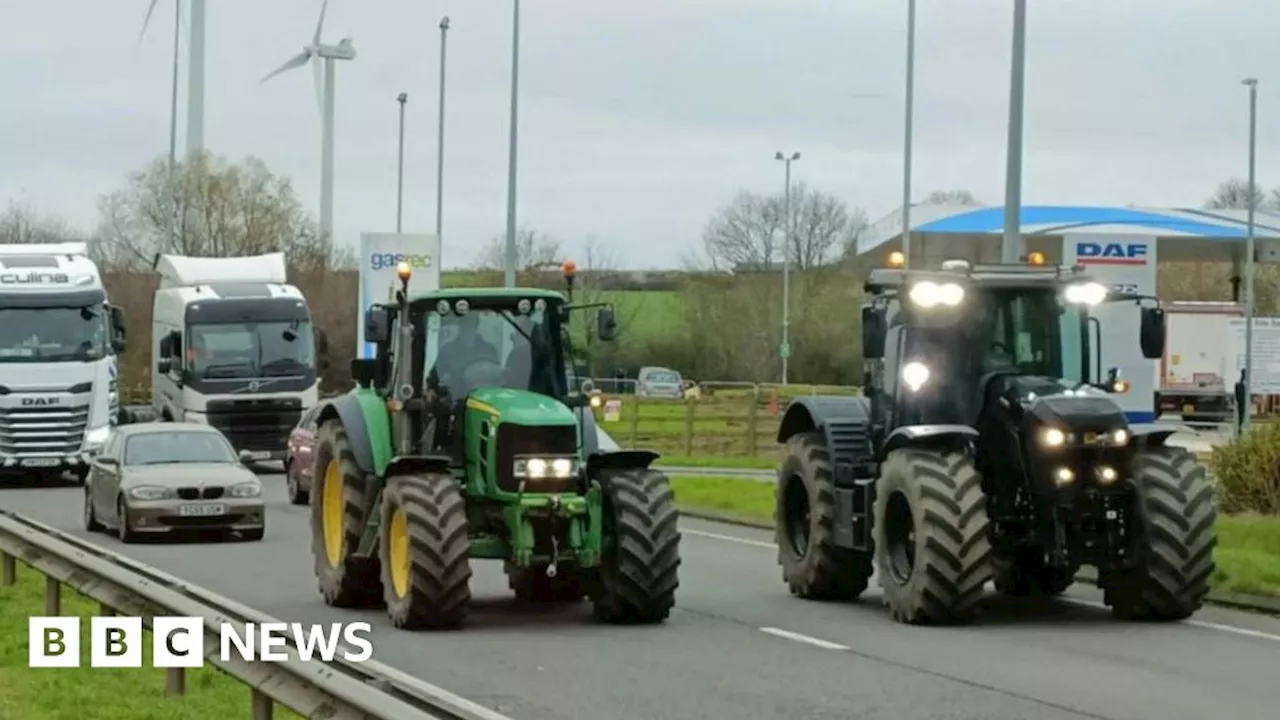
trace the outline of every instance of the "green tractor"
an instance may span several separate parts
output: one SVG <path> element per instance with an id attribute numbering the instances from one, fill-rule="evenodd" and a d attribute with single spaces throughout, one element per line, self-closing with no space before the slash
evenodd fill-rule
<path id="1" fill-rule="evenodd" d="M 385 606 L 396 628 L 441 630 L 462 625 L 469 611 L 472 558 L 500 559 L 517 598 L 530 603 L 573 603 L 590 598 L 596 619 L 613 623 L 657 623 L 668 618 L 678 585 L 680 531 L 668 477 L 650 466 L 659 455 L 646 451 L 601 449 L 588 398 L 594 394 L 590 382 L 568 388 L 565 368 L 572 351 L 568 321 L 578 310 L 595 309 L 597 339 L 611 342 L 617 327 L 609 304 L 572 305 L 572 263 L 565 264 L 568 295 L 532 288 L 448 289 L 408 295 L 409 268 L 402 263 L 394 302 L 368 309 L 363 338 L 377 348 L 373 358 L 352 361 L 356 389 L 327 403 L 318 416 L 312 499 L 312 548 L 320 592 L 327 604 L 340 607 Z"/>

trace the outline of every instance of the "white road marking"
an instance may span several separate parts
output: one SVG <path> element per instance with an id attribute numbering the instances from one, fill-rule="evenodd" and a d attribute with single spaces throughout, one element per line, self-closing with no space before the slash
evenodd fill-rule
<path id="1" fill-rule="evenodd" d="M 1252 629 L 1199 620 L 1184 620 L 1183 624 L 1205 629 L 1228 633 L 1251 638 L 1280 642 L 1280 635 Z M 757 547 L 772 549 L 777 548 L 774 543 L 755 540 L 730 535 L 690 529 L 683 529 L 681 533 Z M 1099 602 L 1070 598 L 1061 598 L 1065 601 L 1077 605 L 1106 610 L 1107 606 Z M 774 633 L 787 637 L 792 637 L 785 632 L 780 630 Z M 774 629 L 761 629 L 766 632 L 773 632 Z"/>
<path id="2" fill-rule="evenodd" d="M 768 634 L 825 649 L 845 651 L 851 649 L 847 646 L 801 634 L 773 627 L 759 627 L 760 631 Z"/>

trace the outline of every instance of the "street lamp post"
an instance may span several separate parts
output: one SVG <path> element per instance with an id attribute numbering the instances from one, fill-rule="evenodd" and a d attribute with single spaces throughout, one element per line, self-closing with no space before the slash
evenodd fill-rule
<path id="1" fill-rule="evenodd" d="M 397 174 L 396 234 L 402 233 L 403 190 L 404 168 L 405 113 L 407 98 L 407 93 L 401 92 L 396 99 L 399 104 L 399 128 Z"/>
<path id="2" fill-rule="evenodd" d="M 517 171 L 518 117 L 519 24 L 520 9 L 520 0 L 512 0 L 513 8 L 511 85 L 510 110 L 508 188 L 504 286 L 515 287 L 517 257 L 516 246 L 516 193 Z"/>
<path id="3" fill-rule="evenodd" d="M 1014 0 L 1014 13 L 1007 160 L 1004 229 L 1000 260 L 1004 263 L 1017 263 L 1022 253 L 1022 244 L 1020 220 L 1022 173 L 1026 15 L 1026 0 Z"/>
<path id="4" fill-rule="evenodd" d="M 914 77 L 916 10 L 916 0 L 908 0 L 908 7 L 906 76 L 904 146 L 904 156 L 902 222 L 902 249 L 904 260 L 904 267 L 910 267 L 911 219 L 912 148 L 913 132 Z"/>
<path id="5" fill-rule="evenodd" d="M 441 33 L 440 40 L 440 72 L 439 85 L 437 155 L 437 172 L 436 215 L 435 232 L 443 250 L 442 229 L 443 204 L 444 154 L 445 120 L 445 90 L 447 47 L 447 35 L 450 25 L 449 17 L 445 16 L 440 20 L 439 27 Z"/>
<path id="6" fill-rule="evenodd" d="M 800 160 L 800 153 L 797 151 L 788 156 L 779 151 L 775 155 L 776 160 L 784 162 L 785 168 L 784 213 L 783 280 L 783 305 L 782 338 L 780 349 L 782 368 L 781 385 L 788 385 L 788 372 L 790 351 L 789 336 L 789 284 L 790 262 L 793 240 L 793 216 L 791 204 L 791 162 Z"/>
<path id="7" fill-rule="evenodd" d="M 1256 173 L 1257 82 L 1255 78 L 1244 79 L 1243 84 L 1249 88 L 1249 114 L 1247 216 L 1247 231 L 1245 256 L 1245 347 L 1243 389 L 1244 412 L 1241 418 L 1241 433 L 1248 430 L 1251 424 L 1252 405 L 1251 398 L 1252 375 L 1253 323 L 1255 308 L 1254 283 L 1255 277 L 1255 215 L 1257 202 Z"/>

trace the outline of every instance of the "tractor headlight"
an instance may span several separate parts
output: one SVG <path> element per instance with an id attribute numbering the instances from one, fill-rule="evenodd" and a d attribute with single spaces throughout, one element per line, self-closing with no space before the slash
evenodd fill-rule
<path id="1" fill-rule="evenodd" d="M 1126 429 L 1119 429 L 1110 434 L 1110 438 L 1111 442 L 1116 445 L 1126 445 L 1130 437 Z"/>
<path id="2" fill-rule="evenodd" d="M 576 475 L 578 471 L 578 460 L 570 458 L 542 458 L 535 457 L 515 459 L 514 472 L 515 477 L 535 480 L 539 479 L 554 478 L 559 479 L 570 478 Z"/>
<path id="3" fill-rule="evenodd" d="M 1109 293 L 1106 287 L 1096 282 L 1070 284 L 1065 291 L 1065 298 L 1069 303 L 1093 306 L 1102 303 Z"/>
<path id="4" fill-rule="evenodd" d="M 965 294 L 963 287 L 955 283 L 945 283 L 941 284 L 929 281 L 921 281 L 911 287 L 909 294 L 911 301 L 922 308 L 932 308 L 940 305 L 954 308 L 962 302 Z"/>
<path id="5" fill-rule="evenodd" d="M 1060 447 L 1065 444 L 1067 438 L 1065 433 L 1061 430 L 1057 428 L 1047 428 L 1042 432 L 1040 437 L 1042 444 L 1047 447 L 1054 448 Z"/>
<path id="6" fill-rule="evenodd" d="M 917 391 L 928 381 L 930 374 L 929 369 L 922 363 L 913 361 L 904 365 L 901 372 L 902 380 L 913 393 Z"/>
<path id="7" fill-rule="evenodd" d="M 1096 472 L 1098 481 L 1102 484 L 1107 485 L 1113 483 L 1119 478 L 1119 474 L 1114 468 L 1106 466 L 1097 468 Z"/>

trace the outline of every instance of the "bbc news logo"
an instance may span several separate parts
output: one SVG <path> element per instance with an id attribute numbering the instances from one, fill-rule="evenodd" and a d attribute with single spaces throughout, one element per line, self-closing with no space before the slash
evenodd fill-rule
<path id="1" fill-rule="evenodd" d="M 218 652 L 221 661 L 228 662 L 237 656 L 245 661 L 284 662 L 291 657 L 286 651 L 291 639 L 301 660 L 364 662 L 372 658 L 373 650 L 369 637 L 371 625 L 358 622 L 346 624 L 306 625 L 299 623 L 220 623 Z M 144 632 L 142 617 L 107 616 L 91 618 L 88 638 L 90 667 L 142 667 Z M 204 617 L 154 617 L 152 624 L 152 666 L 167 668 L 199 668 L 206 663 L 206 627 Z M 29 622 L 29 667 L 81 667 L 81 619 L 77 617 L 30 617 Z"/>

